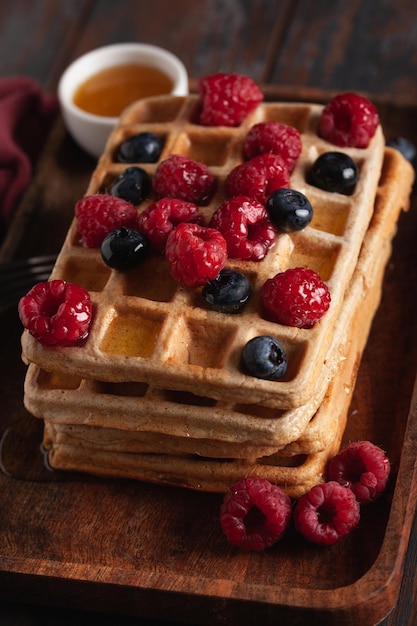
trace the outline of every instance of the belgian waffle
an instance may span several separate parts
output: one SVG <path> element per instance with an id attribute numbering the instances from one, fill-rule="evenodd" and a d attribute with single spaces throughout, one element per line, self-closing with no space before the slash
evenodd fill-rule
<path id="1" fill-rule="evenodd" d="M 369 330 L 369 326 L 379 301 L 382 272 L 391 248 L 387 243 L 378 258 L 377 271 L 368 274 L 368 288 L 363 289 L 361 271 L 355 271 L 346 305 L 355 300 L 355 312 L 350 322 L 350 327 L 344 326 L 345 337 L 338 353 L 339 366 L 320 406 L 298 439 L 282 447 L 262 445 L 256 445 L 256 437 L 250 442 L 223 441 L 218 438 L 213 425 L 210 437 L 191 437 L 189 430 L 182 436 L 171 434 L 176 431 L 162 419 L 156 419 L 154 425 L 147 428 L 129 411 L 129 416 L 124 410 L 124 398 L 117 398 L 119 409 L 115 420 L 109 413 L 105 416 L 90 412 L 86 421 L 86 413 L 81 404 L 85 394 L 78 388 L 64 398 L 65 390 L 51 386 L 47 392 L 48 374 L 31 365 L 31 372 L 27 380 L 27 398 L 33 397 L 36 405 L 40 387 L 44 386 L 43 408 L 42 413 L 46 425 L 45 446 L 52 447 L 51 464 L 62 465 L 61 454 L 64 458 L 70 449 L 83 450 L 89 455 L 100 449 L 101 453 L 113 455 L 166 455 L 168 465 L 172 456 L 181 457 L 197 456 L 213 459 L 241 459 L 246 462 L 257 463 L 261 457 L 269 457 L 261 461 L 265 464 L 273 464 L 276 476 L 278 466 L 287 467 L 295 462 L 288 457 L 311 456 L 324 451 L 333 445 L 344 425 L 362 350 Z M 352 328 L 360 323 L 360 332 L 353 333 Z M 281 420 L 277 417 L 275 423 Z"/>
<path id="2" fill-rule="evenodd" d="M 332 435 L 329 420 L 320 413 L 323 397 L 315 398 L 301 408 L 278 412 L 271 410 L 258 414 L 242 413 L 243 407 L 218 402 L 215 407 L 208 399 L 181 393 L 171 399 L 157 389 L 146 388 L 146 393 L 135 385 L 111 384 L 43 371 L 31 364 L 25 384 L 25 404 L 30 411 L 46 420 L 67 425 L 105 429 L 114 442 L 119 435 L 123 441 L 123 432 L 129 431 L 129 445 L 136 443 L 136 451 L 141 445 L 146 449 L 148 439 L 151 445 L 172 445 L 171 450 L 207 455 L 207 449 L 216 450 L 211 455 L 238 458 L 255 458 L 292 448 L 290 444 L 302 447 L 305 440 L 320 446 L 320 438 L 314 435 L 325 432 L 328 439 Z M 371 229 L 362 249 L 367 250 L 367 238 L 372 239 L 379 252 L 377 257 L 367 254 L 361 255 L 336 325 L 331 348 L 326 357 L 329 365 L 325 370 L 328 377 L 326 396 L 335 395 L 334 386 L 340 394 L 341 380 L 349 390 L 352 386 L 346 382 L 354 365 L 351 344 L 352 325 L 358 323 L 359 309 L 361 331 L 366 334 L 378 302 L 381 273 L 390 252 L 390 240 L 381 239 L 380 229 Z M 312 452 L 312 448 L 303 447 L 303 452 Z M 375 214 L 375 220 L 380 218 L 379 209 Z M 364 286 L 363 276 L 368 283 Z"/>
<path id="3" fill-rule="evenodd" d="M 30 364 L 25 384 L 25 406 L 45 423 L 44 441 L 51 467 L 172 484 L 210 491 L 225 491 L 235 479 L 257 474 L 281 485 L 295 498 L 322 479 L 326 462 L 339 448 L 360 359 L 380 296 L 383 275 L 401 209 L 406 209 L 413 179 L 412 167 L 395 151 L 385 147 L 380 127 L 367 149 L 343 149 L 359 164 L 359 181 L 352 196 L 325 192 L 306 183 L 306 173 L 319 154 L 335 148 L 316 136 L 321 105 L 264 103 L 238 128 L 204 128 L 195 123 L 199 100 L 193 96 L 185 98 L 155 98 L 137 103 L 125 112 L 119 126 L 112 134 L 90 182 L 87 194 L 104 191 L 126 166 L 115 161 L 117 146 L 130 135 L 149 130 L 165 138 L 165 146 L 160 160 L 175 152 L 206 163 L 219 180 L 217 195 L 201 210 L 207 220 L 224 198 L 222 183 L 230 169 L 242 161 L 242 142 L 251 125 L 271 118 L 298 127 L 304 148 L 291 178 L 291 186 L 307 194 L 314 208 L 314 220 L 303 232 L 279 235 L 275 246 L 260 264 L 229 260 L 228 266 L 244 272 L 251 280 L 254 295 L 242 314 L 230 316 L 207 310 L 199 290 L 184 290 L 175 284 L 162 257 L 152 255 L 140 268 L 122 274 L 105 267 L 98 250 L 81 248 L 75 220 L 71 226 L 51 277 L 81 284 L 90 291 L 96 316 L 86 345 L 63 349 L 42 347 L 26 332 L 22 336 L 23 358 Z M 317 270 L 333 294 L 331 308 L 313 329 L 295 329 L 266 321 L 259 314 L 258 291 L 265 280 L 281 270 L 301 265 Z M 279 381 L 267 382 L 242 374 L 238 357 L 245 342 L 259 334 L 273 334 L 285 345 L 289 362 L 288 374 Z M 152 175 L 158 164 L 142 165 Z M 137 210 L 143 210 L 153 198 L 149 198 Z"/>
<path id="4" fill-rule="evenodd" d="M 318 105 L 264 103 L 238 128 L 206 128 L 194 123 L 199 98 L 191 96 L 186 98 L 158 98 L 138 102 L 125 113 L 119 127 L 112 135 L 93 175 L 87 194 L 105 190 L 125 166 L 114 161 L 115 148 L 130 134 L 149 130 L 166 138 L 161 160 L 171 153 L 180 153 L 205 162 L 218 180 L 218 191 L 208 206 L 201 209 L 207 219 L 224 198 L 222 182 L 232 167 L 242 161 L 242 142 L 250 126 L 256 122 L 273 119 L 290 123 L 299 129 L 303 144 L 303 151 L 291 177 L 291 185 L 308 196 L 314 210 L 313 222 L 304 231 L 291 235 L 279 235 L 275 246 L 261 263 L 229 260 L 228 266 L 241 268 L 251 280 L 254 296 L 239 318 L 208 311 L 200 299 L 200 291 L 179 289 L 170 276 L 164 259 L 154 256 L 141 267 L 140 276 L 134 270 L 122 275 L 103 266 L 99 251 L 80 247 L 75 220 L 70 229 L 52 276 L 81 284 L 90 290 L 97 315 L 86 346 L 71 349 L 71 359 L 65 349 L 45 349 L 26 333 L 23 338 L 23 357 L 49 371 L 60 371 L 89 378 L 93 370 L 96 379 L 110 382 L 133 381 L 172 391 L 188 391 L 218 401 L 248 403 L 274 409 L 289 409 L 303 406 L 315 396 L 325 394 L 328 380 L 321 372 L 348 284 L 354 270 L 361 245 L 372 214 L 375 194 L 383 161 L 384 143 L 381 127 L 376 133 L 367 149 L 345 149 L 359 165 L 360 177 L 352 196 L 325 192 L 306 183 L 306 172 L 319 154 L 335 147 L 317 137 L 317 125 L 322 107 Z M 301 265 L 315 269 L 327 283 L 332 295 L 332 304 L 325 316 L 313 329 L 296 329 L 271 323 L 259 317 L 257 293 L 264 281 L 281 270 Z M 243 345 L 257 334 L 272 334 L 282 342 L 288 355 L 289 366 L 285 377 L 279 382 L 262 381 L 243 374 L 239 366 L 239 358 Z M 144 166 L 152 176 L 158 164 Z"/>
<path id="5" fill-rule="evenodd" d="M 120 426 L 126 426 L 122 406 L 118 413 L 119 427 L 97 426 L 82 424 L 76 407 L 72 407 L 72 422 L 62 423 L 59 411 L 55 417 L 45 418 L 44 446 L 49 452 L 49 461 L 52 467 L 67 470 L 75 470 L 107 477 L 124 477 L 214 492 L 224 492 L 236 481 L 246 476 L 259 476 L 279 485 L 293 498 L 299 497 L 324 478 L 327 462 L 338 451 L 345 427 L 351 398 L 361 355 L 366 341 L 371 320 L 379 301 L 383 270 L 390 248 L 386 245 L 379 256 L 378 271 L 374 272 L 372 282 L 363 290 L 363 275 L 361 271 L 356 272 L 349 298 L 356 299 L 355 313 L 351 321 L 344 347 L 346 353 L 322 403 L 298 440 L 280 450 L 255 445 L 227 443 L 213 439 L 202 439 L 133 430 L 122 430 Z"/>
<path id="6" fill-rule="evenodd" d="M 391 250 L 391 242 L 400 210 L 407 207 L 407 195 L 412 178 L 411 169 L 404 166 L 402 158 L 394 150 L 386 149 L 381 179 L 376 196 L 374 213 L 362 246 L 357 265 L 347 290 L 336 328 L 344 330 L 335 334 L 334 358 L 338 365 L 319 408 L 312 415 L 301 433 L 296 429 L 290 444 L 285 436 L 280 440 L 285 419 L 295 411 L 282 412 L 269 420 L 259 415 L 243 416 L 242 429 L 239 422 L 240 415 L 236 410 L 228 431 L 222 418 L 228 414 L 222 402 L 216 407 L 175 403 L 159 399 L 157 390 L 147 398 L 135 396 L 134 387 L 127 385 L 133 395 L 123 395 L 124 383 L 116 384 L 100 395 L 98 390 L 104 383 L 46 372 L 34 365 L 30 365 L 25 386 L 25 400 L 29 409 L 45 421 L 45 447 L 51 451 L 49 457 L 52 467 L 82 471 L 107 476 L 121 476 L 156 482 L 162 482 L 211 491 L 224 491 L 234 480 L 246 475 L 263 476 L 280 485 L 293 497 L 297 497 L 321 480 L 328 460 L 338 448 L 344 430 L 357 372 L 371 322 L 379 301 L 384 269 Z M 269 423 L 270 439 L 257 439 L 259 429 L 265 434 L 265 422 Z"/>
<path id="7" fill-rule="evenodd" d="M 208 439 L 174 436 L 169 434 L 135 429 L 134 418 L 127 419 L 123 412 L 123 398 L 119 398 L 118 426 L 109 427 L 104 421 L 101 426 L 83 422 L 78 406 L 72 405 L 72 420 L 63 422 L 59 408 L 59 388 L 52 391 L 56 396 L 55 408 L 48 411 L 49 418 L 45 417 L 44 447 L 49 453 L 49 463 L 54 468 L 85 472 L 105 477 L 120 477 L 173 485 L 213 492 L 225 492 L 236 481 L 247 476 L 263 477 L 284 489 L 291 497 L 297 498 L 324 479 L 327 461 L 338 452 L 346 424 L 351 399 L 362 352 L 365 346 L 371 321 L 379 302 L 384 268 L 390 252 L 390 245 L 381 246 L 376 269 L 370 282 L 364 287 L 364 267 L 357 270 L 351 283 L 346 305 L 355 299 L 354 312 L 349 327 L 345 327 L 346 336 L 339 368 L 329 387 L 322 403 L 298 439 L 280 449 L 248 443 L 233 443 L 216 440 L 212 429 Z M 32 371 L 34 386 L 40 371 Z M 63 410 L 66 403 L 61 396 L 61 403 Z"/>

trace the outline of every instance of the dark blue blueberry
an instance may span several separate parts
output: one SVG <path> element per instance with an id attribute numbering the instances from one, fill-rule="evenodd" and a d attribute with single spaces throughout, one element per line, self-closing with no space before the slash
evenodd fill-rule
<path id="1" fill-rule="evenodd" d="M 282 188 L 275 191 L 268 199 L 266 208 L 273 223 L 281 230 L 285 232 L 289 232 L 302 230 L 311 222 L 313 215 L 313 209 L 310 202 L 306 196 L 300 192 L 293 189 L 286 188 Z"/>
<path id="2" fill-rule="evenodd" d="M 358 169 L 354 160 L 347 154 L 340 152 L 326 152 L 319 156 L 308 173 L 307 180 L 310 184 L 327 191 L 341 193 L 347 195 L 353 192 L 355 186 L 358 178 Z"/>
<path id="3" fill-rule="evenodd" d="M 143 201 L 149 193 L 151 186 L 151 182 L 150 177 L 146 171 L 139 167 L 132 166 L 127 168 L 119 175 L 110 188 L 109 193 L 115 196 L 123 199 L 136 205 Z"/>
<path id="4" fill-rule="evenodd" d="M 203 289 L 203 297 L 211 309 L 224 313 L 239 313 L 243 308 L 250 296 L 251 290 L 250 282 L 244 274 L 228 269 L 222 269 L 214 280 L 208 282 Z"/>
<path id="5" fill-rule="evenodd" d="M 253 338 L 244 346 L 242 354 L 242 360 L 244 369 L 249 375 L 266 380 L 278 380 L 286 373 L 287 367 L 287 357 L 284 349 L 280 342 L 272 336 L 262 335 Z"/>
<path id="6" fill-rule="evenodd" d="M 387 146 L 397 149 L 408 161 L 413 162 L 416 156 L 416 146 L 410 141 L 402 136 L 398 136 L 387 142 Z"/>
<path id="7" fill-rule="evenodd" d="M 131 163 L 154 163 L 159 159 L 162 149 L 164 143 L 163 139 L 150 132 L 143 132 L 128 138 L 120 145 L 115 159 L 120 162 Z"/>
<path id="8" fill-rule="evenodd" d="M 110 267 L 119 271 L 125 271 L 137 265 L 146 255 L 148 251 L 148 241 L 145 235 L 133 229 L 122 227 L 109 233 L 104 239 L 101 246 L 101 254 L 104 262 Z"/>

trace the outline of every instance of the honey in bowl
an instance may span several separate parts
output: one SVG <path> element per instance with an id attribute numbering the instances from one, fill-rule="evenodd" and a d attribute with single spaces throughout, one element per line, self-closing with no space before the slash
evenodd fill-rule
<path id="1" fill-rule="evenodd" d="M 118 117 L 124 109 L 138 99 L 171 93 L 174 85 L 170 77 L 158 68 L 134 64 L 127 64 L 107 68 L 93 75 L 80 85 L 75 92 L 73 101 L 76 106 L 88 113 L 101 116 L 112 117 Z"/>

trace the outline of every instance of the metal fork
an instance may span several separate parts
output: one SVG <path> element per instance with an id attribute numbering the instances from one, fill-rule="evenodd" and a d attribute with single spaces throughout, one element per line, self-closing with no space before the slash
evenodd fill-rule
<path id="1" fill-rule="evenodd" d="M 9 261 L 0 263 L 0 310 L 3 310 L 18 303 L 19 299 L 24 295 L 37 283 L 42 281 L 46 281 L 49 277 L 56 259 L 56 255 L 45 255 L 28 258 Z"/>

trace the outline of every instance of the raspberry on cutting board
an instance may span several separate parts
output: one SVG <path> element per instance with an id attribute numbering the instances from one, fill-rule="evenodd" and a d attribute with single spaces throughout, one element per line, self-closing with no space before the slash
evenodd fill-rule
<path id="1" fill-rule="evenodd" d="M 334 481 L 330 481 L 315 486 L 307 493 L 300 497 L 295 506 L 293 514 L 294 524 L 297 531 L 307 540 L 317 544 L 326 545 L 334 544 L 347 535 L 351 530 L 357 526 L 360 520 L 360 506 L 355 496 L 351 490 Z"/>
<path id="2" fill-rule="evenodd" d="M 329 463 L 327 473 L 329 480 L 333 480 L 351 489 L 357 498 L 360 504 L 365 504 L 370 502 L 376 500 L 385 489 L 390 473 L 390 463 L 388 458 L 383 450 L 369 441 L 358 441 L 350 444 L 336 455 Z"/>
<path id="3" fill-rule="evenodd" d="M 220 520 L 223 531 L 230 542 L 245 551 L 261 551 L 271 546 L 283 537 L 291 518 L 292 506 L 289 496 L 277 486 L 265 479 L 255 478 L 245 478 L 233 485 L 225 495 L 220 510 Z"/>

